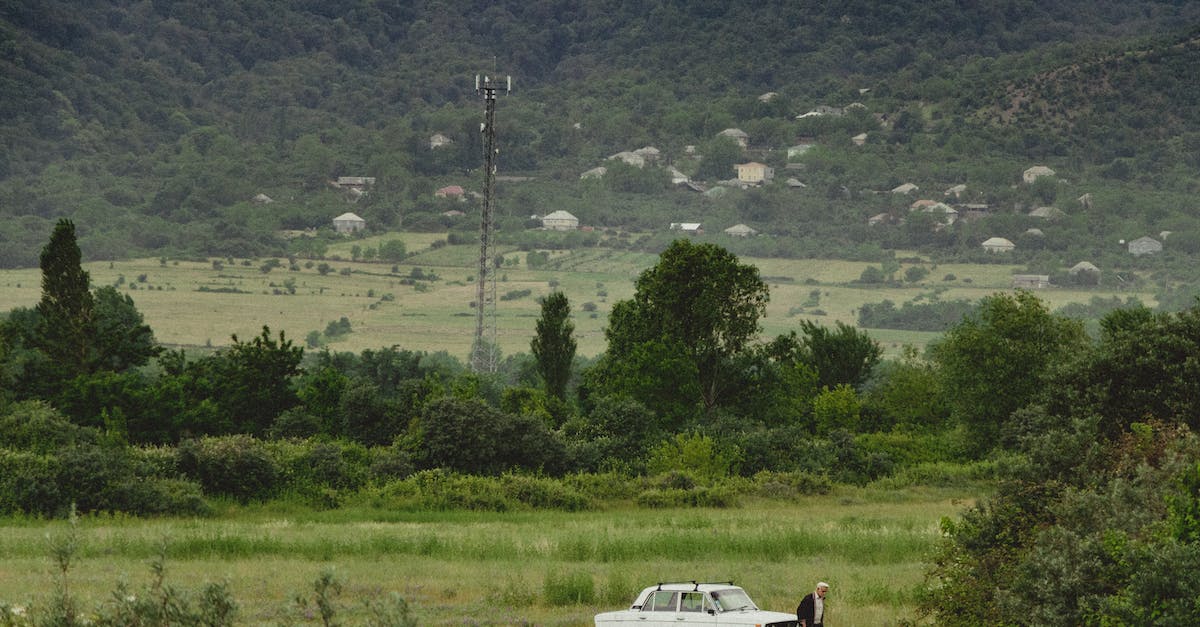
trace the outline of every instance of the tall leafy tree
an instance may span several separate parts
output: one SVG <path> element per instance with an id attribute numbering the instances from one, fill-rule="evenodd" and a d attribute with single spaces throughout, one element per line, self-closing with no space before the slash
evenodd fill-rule
<path id="1" fill-rule="evenodd" d="M 104 286 L 94 292 L 96 325 L 95 348 L 95 365 L 97 369 L 121 371 L 144 365 L 152 358 L 161 353 L 162 349 L 155 340 L 152 329 L 144 323 L 144 316 L 136 309 L 133 299 L 128 295 L 120 294 L 114 287 Z"/>
<path id="2" fill-rule="evenodd" d="M 814 367 L 817 372 L 819 386 L 831 389 L 843 384 L 859 388 L 882 357 L 882 349 L 878 342 L 865 333 L 838 321 L 834 330 L 805 319 L 801 323 L 802 337 L 800 341 L 802 361 Z"/>
<path id="3" fill-rule="evenodd" d="M 633 391 L 632 396 L 652 409 L 678 417 L 690 407 L 709 410 L 721 404 L 732 391 L 736 358 L 748 349 L 761 330 L 759 322 L 770 295 L 755 266 L 740 263 L 735 255 L 714 244 L 693 244 L 687 240 L 676 240 L 661 254 L 658 264 L 638 276 L 634 298 L 615 305 L 606 332 L 609 345 L 592 382 L 616 392 Z"/>
<path id="4" fill-rule="evenodd" d="M 536 324 L 536 334 L 531 343 L 531 351 L 536 359 L 537 369 L 544 382 L 547 393 L 560 399 L 565 399 L 567 386 L 571 375 L 571 367 L 576 353 L 577 343 L 573 335 L 574 326 L 570 319 L 570 306 L 567 296 L 559 291 L 554 291 L 543 300 L 541 317 Z"/>
<path id="5" fill-rule="evenodd" d="M 1041 391 L 1053 366 L 1081 353 L 1088 348 L 1088 340 L 1081 322 L 1051 314 L 1043 303 L 1030 292 L 1022 290 L 1014 294 L 998 293 L 983 299 L 976 313 L 948 331 L 941 341 L 931 346 L 931 355 L 938 365 L 951 414 L 966 426 L 976 448 L 982 452 L 996 445 L 1006 423 L 1014 411 L 1023 407 Z"/>
<path id="6" fill-rule="evenodd" d="M 42 273 L 42 297 L 36 308 L 40 318 L 36 338 L 37 347 L 48 356 L 62 376 L 69 377 L 87 372 L 93 362 L 93 339 L 95 335 L 95 300 L 89 289 L 89 274 L 81 268 L 81 253 L 76 240 L 75 226 L 70 220 L 60 219 L 56 226 L 49 241 L 40 254 L 40 266 Z"/>

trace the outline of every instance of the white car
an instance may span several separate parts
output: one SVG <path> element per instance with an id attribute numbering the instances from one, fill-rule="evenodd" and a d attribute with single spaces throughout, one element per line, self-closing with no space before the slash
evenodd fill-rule
<path id="1" fill-rule="evenodd" d="M 643 589 L 629 609 L 598 614 L 594 617 L 595 627 L 665 626 L 690 625 L 768 627 L 797 627 L 798 623 L 795 614 L 762 610 L 757 607 L 744 590 L 731 582 L 715 583 L 693 583 L 663 583 Z"/>

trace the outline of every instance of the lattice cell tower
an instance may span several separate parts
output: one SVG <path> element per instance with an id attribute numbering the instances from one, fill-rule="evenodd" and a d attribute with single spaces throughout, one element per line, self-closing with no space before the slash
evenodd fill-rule
<path id="1" fill-rule="evenodd" d="M 481 79 L 477 74 L 476 79 L 476 92 L 484 97 L 485 105 L 485 121 L 481 126 L 484 148 L 484 170 L 483 205 L 481 213 L 480 246 L 476 295 L 476 328 L 470 361 L 473 370 L 480 373 L 496 371 L 498 358 L 496 306 L 495 225 L 495 180 L 498 149 L 496 144 L 495 117 L 496 98 L 499 92 L 511 93 L 511 76 L 506 77 L 505 82 L 485 76 Z"/>

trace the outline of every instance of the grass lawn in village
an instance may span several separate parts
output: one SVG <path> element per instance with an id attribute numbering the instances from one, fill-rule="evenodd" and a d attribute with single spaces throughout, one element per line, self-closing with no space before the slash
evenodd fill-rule
<path id="1" fill-rule="evenodd" d="M 242 340 L 258 335 L 265 324 L 303 346 L 306 336 L 346 317 L 353 331 L 326 344 L 331 350 L 355 352 L 389 346 L 429 352 L 444 351 L 464 360 L 468 357 L 476 325 L 475 313 L 477 245 L 433 246 L 444 234 L 395 233 L 333 244 L 322 261 L 297 260 L 297 270 L 290 270 L 287 263 L 263 273 L 264 259 L 190 261 L 150 259 L 84 263 L 95 285 L 116 285 L 132 297 L 160 342 L 172 347 L 226 346 L 234 333 Z M 897 306 L 914 299 L 975 300 L 992 293 L 1011 289 L 1011 276 L 1017 266 L 949 264 L 933 265 L 926 281 L 873 287 L 855 283 L 869 262 L 741 258 L 757 266 L 772 295 L 762 327 L 765 338 L 795 330 L 803 318 L 826 324 L 855 324 L 859 306 L 891 299 Z M 605 350 L 603 330 L 613 303 L 632 296 L 635 277 L 658 260 L 656 255 L 603 248 L 551 252 L 547 268 L 529 269 L 524 252 L 502 248 L 506 264 L 497 270 L 497 340 L 504 355 L 527 352 L 540 311 L 539 298 L 558 288 L 570 298 L 579 355 L 594 356 Z M 0 270 L 0 311 L 36 304 L 41 294 L 39 269 Z M 1087 303 L 1094 296 L 1136 297 L 1153 306 L 1152 294 L 1108 289 L 1074 290 L 1051 288 L 1035 292 L 1053 309 L 1071 302 Z M 391 239 L 401 239 L 411 255 L 401 264 L 350 261 L 353 247 L 371 248 Z M 934 332 L 867 330 L 893 355 L 905 344 L 921 347 L 937 336 Z M 331 269 L 326 275 L 317 270 L 323 262 Z"/>
<path id="2" fill-rule="evenodd" d="M 94 611 L 124 580 L 133 594 L 148 589 L 151 564 L 165 547 L 167 584 L 192 594 L 209 582 L 226 582 L 239 607 L 239 624 L 305 624 L 294 600 L 300 594 L 313 603 L 315 580 L 328 570 L 343 586 L 337 602 L 339 620 L 350 625 L 365 620 L 364 602 L 401 594 L 421 625 L 589 625 L 596 612 L 626 607 L 641 588 L 662 581 L 735 581 L 764 609 L 791 612 L 818 579 L 830 581 L 829 615 L 839 627 L 888 625 L 914 616 L 916 592 L 939 535 L 939 519 L 959 513 L 977 495 L 968 489 L 840 487 L 828 495 L 779 500 L 743 499 L 739 507 L 724 509 L 640 509 L 621 504 L 584 512 L 402 512 L 373 508 L 369 503 L 321 513 L 280 503 L 226 509 L 211 519 L 82 518 L 75 529 L 79 547 L 69 574 L 69 587 L 82 609 Z M 70 532 L 68 522 L 19 520 L 0 521 L 0 602 L 37 612 L 58 583 L 48 546 Z"/>

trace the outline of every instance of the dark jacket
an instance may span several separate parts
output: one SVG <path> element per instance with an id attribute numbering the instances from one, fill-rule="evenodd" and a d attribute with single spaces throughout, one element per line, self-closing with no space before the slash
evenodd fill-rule
<path id="1" fill-rule="evenodd" d="M 810 593 L 804 597 L 798 606 L 796 612 L 798 621 L 805 621 L 803 624 L 807 627 L 814 627 L 815 610 L 814 593 Z"/>

